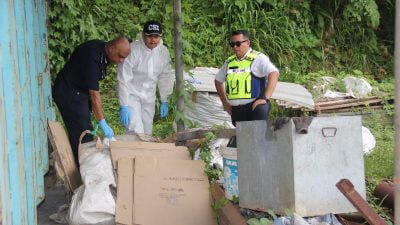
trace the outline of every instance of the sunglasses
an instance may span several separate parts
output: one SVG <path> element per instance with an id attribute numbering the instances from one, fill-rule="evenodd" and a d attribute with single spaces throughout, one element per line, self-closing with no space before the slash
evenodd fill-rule
<path id="1" fill-rule="evenodd" d="M 245 40 L 241 41 L 231 42 L 228 44 L 232 47 L 237 46 L 235 47 L 240 47 L 242 43 L 246 42 L 248 40 Z"/>

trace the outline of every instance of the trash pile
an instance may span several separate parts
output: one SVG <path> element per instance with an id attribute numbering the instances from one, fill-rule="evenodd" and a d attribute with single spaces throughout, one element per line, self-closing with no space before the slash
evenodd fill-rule
<path id="1" fill-rule="evenodd" d="M 209 224 L 217 224 L 211 207 L 210 190 L 208 179 L 204 172 L 204 162 L 192 160 L 187 147 L 177 146 L 173 143 L 146 142 L 145 140 L 154 140 L 150 137 L 145 137 L 137 135 L 116 136 L 116 140 L 110 140 L 96 141 L 80 144 L 79 151 L 80 176 L 74 172 L 77 168 L 73 160 L 57 160 L 65 176 L 65 184 L 68 189 L 72 189 L 73 195 L 70 207 L 63 205 L 57 213 L 50 217 L 54 222 L 75 225 L 113 225 L 117 224 L 128 225 L 141 224 L 152 225 L 179 225 L 196 224 L 200 225 Z M 63 155 L 67 158 L 73 157 L 68 147 L 60 146 L 67 138 L 64 130 L 52 129 L 53 137 L 58 141 L 54 148 L 57 156 Z M 78 185 L 70 186 L 72 180 Z M 55 124 L 57 128 L 62 128 L 60 124 Z"/>
<path id="2" fill-rule="evenodd" d="M 321 78 L 321 83 L 313 86 L 313 90 L 319 96 L 315 103 L 315 110 L 306 110 L 309 111 L 313 111 L 320 115 L 328 114 L 333 113 L 345 113 L 350 112 L 356 110 L 362 110 L 366 108 L 375 109 L 383 109 L 383 99 L 379 97 L 375 96 L 371 96 L 373 88 L 365 79 L 351 76 L 347 76 L 342 80 L 340 81 L 337 79 L 329 76 L 325 76 Z M 340 85 L 337 83 L 343 83 L 346 92 L 331 91 L 330 86 L 335 85 Z"/>

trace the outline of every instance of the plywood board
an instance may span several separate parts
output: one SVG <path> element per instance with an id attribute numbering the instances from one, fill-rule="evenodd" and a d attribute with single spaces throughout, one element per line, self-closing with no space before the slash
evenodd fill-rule
<path id="1" fill-rule="evenodd" d="M 58 122 L 52 121 L 48 121 L 48 135 L 54 151 L 55 151 L 56 160 L 58 164 L 64 172 L 65 177 L 66 187 L 71 191 L 73 191 L 81 185 L 82 183 L 79 171 L 74 159 L 70 143 L 66 133 L 62 125 Z"/>

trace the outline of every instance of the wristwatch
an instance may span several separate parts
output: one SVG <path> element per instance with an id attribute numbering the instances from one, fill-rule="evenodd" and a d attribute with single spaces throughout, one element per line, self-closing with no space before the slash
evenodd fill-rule
<path id="1" fill-rule="evenodd" d="M 269 102 L 269 98 L 268 98 L 264 95 L 261 96 L 257 99 L 262 99 L 266 100 L 267 104 Z"/>

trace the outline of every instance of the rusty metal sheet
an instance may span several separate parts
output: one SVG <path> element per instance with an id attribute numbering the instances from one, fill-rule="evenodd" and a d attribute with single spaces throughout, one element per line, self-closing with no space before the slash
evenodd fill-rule
<path id="1" fill-rule="evenodd" d="M 374 196 L 382 200 L 383 200 L 383 205 L 393 210 L 394 208 L 394 202 L 395 196 L 394 191 L 395 189 L 394 184 L 388 181 L 383 181 L 376 187 L 373 193 Z"/>

